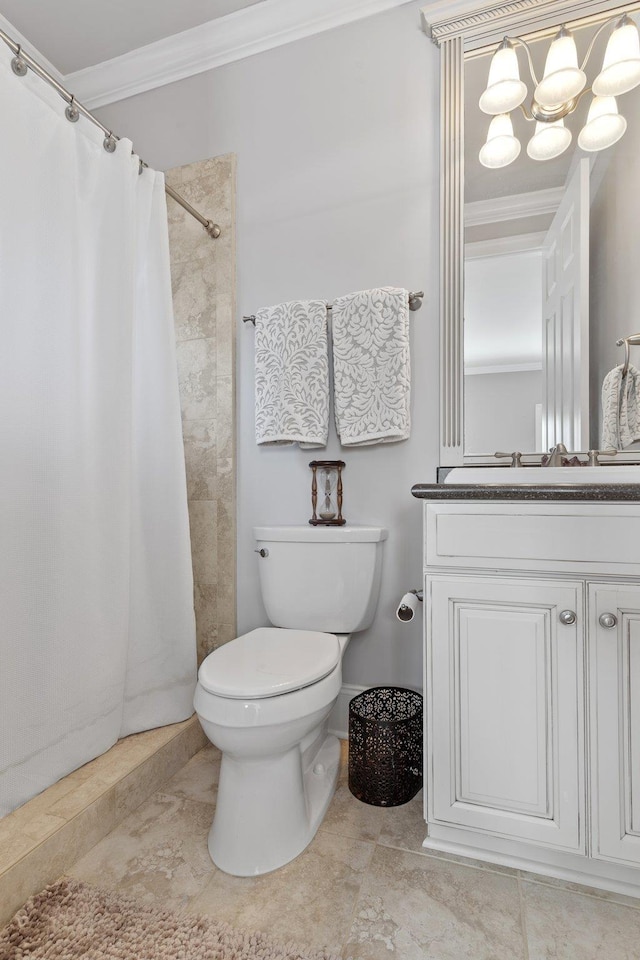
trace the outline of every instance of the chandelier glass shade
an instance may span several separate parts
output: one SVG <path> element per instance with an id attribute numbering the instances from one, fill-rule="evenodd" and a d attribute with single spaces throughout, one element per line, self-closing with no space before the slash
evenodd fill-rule
<path id="1" fill-rule="evenodd" d="M 509 112 L 522 104 L 527 96 L 527 88 L 525 83 L 520 80 L 517 56 L 513 45 L 506 37 L 493 57 L 491 62 L 487 87 L 480 99 L 479 105 L 481 110 L 486 113 L 492 115 Z"/>
<path id="2" fill-rule="evenodd" d="M 549 47 L 542 80 L 537 84 L 534 94 L 535 101 L 543 107 L 550 110 L 557 109 L 577 97 L 586 86 L 587 78 L 583 70 L 579 68 L 577 50 L 573 35 L 563 26 Z"/>
<path id="3" fill-rule="evenodd" d="M 551 123 L 537 122 L 534 136 L 530 140 L 527 146 L 527 153 L 531 159 L 541 161 L 551 159 L 561 155 L 569 146 L 572 140 L 571 131 L 563 125 L 565 120 L 561 119 Z"/>
<path id="4" fill-rule="evenodd" d="M 640 40 L 637 27 L 627 16 L 624 23 L 620 24 L 613 31 L 607 46 L 601 72 L 595 79 L 592 88 L 595 96 L 618 96 L 631 90 L 640 83 Z"/>
<path id="5" fill-rule="evenodd" d="M 519 140 L 514 136 L 512 123 L 509 113 L 504 113 L 496 116 L 491 121 L 486 142 L 480 152 L 480 161 L 484 166 L 495 169 L 508 165 L 516 159 L 520 153 L 521 147 Z"/>
<path id="6" fill-rule="evenodd" d="M 519 107 L 527 121 L 535 122 L 535 131 L 527 146 L 527 153 L 530 158 L 541 161 L 555 158 L 568 148 L 572 140 L 572 133 L 565 125 L 565 118 L 573 113 L 583 96 L 593 94 L 587 120 L 578 137 L 578 144 L 583 150 L 594 151 L 604 149 L 619 140 L 626 130 L 626 120 L 618 111 L 616 97 L 631 90 L 640 84 L 640 37 L 636 24 L 626 14 L 606 21 L 595 32 L 583 61 L 579 63 L 575 39 L 566 27 L 562 26 L 551 42 L 546 58 L 542 80 L 537 79 L 528 42 L 518 37 L 505 37 L 492 58 L 487 85 L 480 98 L 479 105 L 482 112 L 493 115 L 486 141 L 478 156 L 483 165 L 492 168 L 506 166 L 520 155 L 520 142 L 514 134 L 510 113 Z M 612 27 L 601 69 L 589 88 L 585 68 L 597 39 L 607 27 Z M 533 95 L 529 107 L 525 106 L 529 88 L 520 76 L 516 45 L 521 45 L 525 49 L 533 87 Z"/>
<path id="7" fill-rule="evenodd" d="M 591 152 L 606 148 L 614 144 L 621 138 L 626 130 L 627 122 L 625 118 L 618 113 L 615 97 L 608 96 L 606 97 L 594 97 L 589 110 L 587 122 L 580 132 L 578 140 L 578 144 L 583 150 Z"/>

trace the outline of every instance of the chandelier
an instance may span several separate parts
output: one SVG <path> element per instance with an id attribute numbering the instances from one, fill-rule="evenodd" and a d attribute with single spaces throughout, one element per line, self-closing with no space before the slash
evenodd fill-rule
<path id="1" fill-rule="evenodd" d="M 625 14 L 610 19 L 601 25 L 592 38 L 583 62 L 579 67 L 576 45 L 572 33 L 563 25 L 552 41 L 547 54 L 543 78 L 539 81 L 536 76 L 529 44 L 520 37 L 505 37 L 494 54 L 491 62 L 487 87 L 480 98 L 479 105 L 483 112 L 492 116 L 486 142 L 480 150 L 479 158 L 484 167 L 499 168 L 512 163 L 520 155 L 521 145 L 513 131 L 511 112 L 519 107 L 527 120 L 535 123 L 535 131 L 527 146 L 527 153 L 532 159 L 541 161 L 555 158 L 564 152 L 572 141 L 572 132 L 564 125 L 565 118 L 574 112 L 583 95 L 593 94 L 586 122 L 578 136 L 578 144 L 584 151 L 598 151 L 611 146 L 623 136 L 628 122 L 618 111 L 616 98 L 640 84 L 640 38 L 634 21 Z M 614 24 L 607 45 L 601 70 L 588 88 L 585 68 L 597 39 L 604 30 Z M 523 106 L 528 94 L 527 85 L 521 80 L 515 46 L 519 43 L 526 51 L 534 92 L 529 108 Z"/>

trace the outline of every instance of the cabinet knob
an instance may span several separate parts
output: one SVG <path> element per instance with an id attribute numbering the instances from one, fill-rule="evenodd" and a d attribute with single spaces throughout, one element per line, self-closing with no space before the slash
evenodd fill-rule
<path id="1" fill-rule="evenodd" d="M 570 610 L 563 610 L 559 615 L 559 619 L 562 624 L 567 625 L 571 625 L 575 623 L 577 618 L 576 613 Z"/>
<path id="2" fill-rule="evenodd" d="M 613 614 L 609 612 L 605 612 L 600 615 L 599 620 L 600 625 L 605 628 L 614 628 L 617 624 L 617 617 Z"/>

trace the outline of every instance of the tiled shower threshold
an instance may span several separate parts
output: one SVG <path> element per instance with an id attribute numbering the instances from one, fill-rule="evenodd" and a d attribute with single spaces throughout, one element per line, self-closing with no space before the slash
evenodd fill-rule
<path id="1" fill-rule="evenodd" d="M 112 830 L 121 821 L 171 778 L 207 742 L 195 715 L 186 721 L 130 736 L 119 741 L 107 752 L 65 777 L 19 808 L 0 820 L 0 925 L 4 924 L 29 897 L 57 878 Z"/>

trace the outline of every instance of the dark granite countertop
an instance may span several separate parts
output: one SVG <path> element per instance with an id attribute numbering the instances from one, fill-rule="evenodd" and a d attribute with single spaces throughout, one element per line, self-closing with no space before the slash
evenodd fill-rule
<path id="1" fill-rule="evenodd" d="M 640 502 L 640 483 L 625 483 L 581 484 L 573 483 L 551 484 L 510 484 L 506 483 L 464 484 L 425 484 L 417 483 L 411 489 L 412 495 L 418 499 L 441 500 L 454 500 L 565 501 L 618 502 L 623 501 Z"/>

